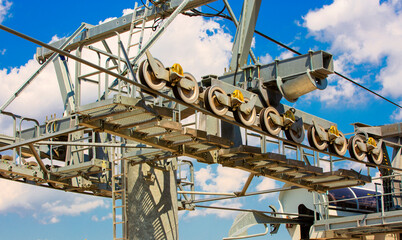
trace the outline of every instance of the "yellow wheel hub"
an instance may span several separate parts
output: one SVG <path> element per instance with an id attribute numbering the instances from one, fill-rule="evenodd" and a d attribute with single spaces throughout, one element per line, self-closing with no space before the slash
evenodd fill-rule
<path id="1" fill-rule="evenodd" d="M 181 76 L 183 75 L 183 69 L 181 65 L 177 63 L 175 63 L 170 69 L 171 71 L 176 73 Z"/>
<path id="2" fill-rule="evenodd" d="M 328 131 L 328 132 L 337 136 L 338 138 L 340 136 L 339 131 L 336 126 L 331 126 Z"/>
<path id="3" fill-rule="evenodd" d="M 367 144 L 373 146 L 375 149 L 377 146 L 377 144 L 374 138 L 370 137 L 369 137 L 367 141 Z"/>

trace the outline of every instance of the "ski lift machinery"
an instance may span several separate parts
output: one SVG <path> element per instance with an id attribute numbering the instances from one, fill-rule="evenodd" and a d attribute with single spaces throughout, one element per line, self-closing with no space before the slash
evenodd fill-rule
<path id="1" fill-rule="evenodd" d="M 291 102 L 308 93 L 327 88 L 327 76 L 334 73 L 332 55 L 324 51 L 310 51 L 303 55 L 262 65 L 250 49 L 262 0 L 244 0 L 240 21 L 235 16 L 227 0 L 223 2 L 237 28 L 229 70 L 223 76 L 207 75 L 198 80 L 190 73 L 184 72 L 179 63 L 167 68 L 151 54 L 151 46 L 160 37 L 177 15 L 214 1 L 190 0 L 146 1 L 144 6 L 135 5 L 133 13 L 96 26 L 84 24 L 77 29 L 74 34 L 49 45 L 0 24 L 1 29 L 40 45 L 35 56 L 41 66 L 0 108 L 2 114 L 11 118 L 14 124 L 14 136 L 0 135 L 0 150 L 2 157 L 0 164 L 0 176 L 6 179 L 72 192 L 109 197 L 113 199 L 113 227 L 114 239 L 152 238 L 159 234 L 160 239 L 178 239 L 177 211 L 205 207 L 196 204 L 206 200 L 195 199 L 195 194 L 208 194 L 195 191 L 194 174 L 189 181 L 175 177 L 174 172 L 183 167 L 193 169 L 192 162 L 182 161 L 177 157 L 186 156 L 208 164 L 218 164 L 247 171 L 250 175 L 242 191 L 210 200 L 216 200 L 260 194 L 246 192 L 254 176 L 264 176 L 287 183 L 290 189 L 268 190 L 263 192 L 286 191 L 300 188 L 320 194 L 337 189 L 362 185 L 371 182 L 371 177 L 352 170 L 332 168 L 332 161 L 355 161 L 371 167 L 378 167 L 386 177 L 399 170 L 400 130 L 396 125 L 373 127 L 355 123 L 356 134 L 347 140 L 336 124 L 281 103 L 283 98 Z M 64 107 L 63 117 L 53 116 L 44 123 L 5 111 L 8 106 L 50 62 L 54 64 Z M 275 234 L 280 224 L 297 224 L 310 227 L 317 221 L 312 209 L 300 207 L 298 213 L 281 213 L 272 208 L 271 216 L 254 212 L 240 216 L 236 221 L 227 240 L 253 236 L 246 234 L 248 227 L 257 224 L 270 224 Z M 98 85 L 98 96 L 92 104 L 82 104 L 82 91 L 86 82 Z M 148 22 L 161 16 L 165 19 L 147 41 L 143 40 Z M 323 160 L 320 153 L 330 157 L 331 171 L 325 173 L 318 163 Z M 252 134 L 261 140 L 261 147 L 247 145 L 247 136 Z M 85 55 L 86 51 L 95 52 L 99 57 L 97 63 L 90 62 Z M 278 144 L 278 153 L 266 152 L 267 142 Z M 75 77 L 70 76 L 67 61 L 75 61 Z M 394 147 L 393 167 L 389 158 L 386 146 Z M 285 149 L 292 149 L 297 155 L 296 159 L 287 158 Z M 112 51 L 109 45 L 112 38 L 117 40 L 117 51 Z M 128 44 L 124 44 L 119 35 L 129 32 Z M 387 181 L 383 194 L 392 193 L 390 185 L 393 181 Z M 22 129 L 22 121 L 34 123 L 32 128 Z M 194 123 L 182 123 L 185 118 L 196 115 Z M 81 72 L 84 65 L 93 68 L 93 72 Z M 246 143 L 242 139 L 240 128 L 246 131 Z M 155 201 L 145 206 L 144 201 L 150 197 Z M 306 132 L 309 146 L 303 144 Z M 139 222 L 138 216 L 150 212 Z M 122 221 L 117 220 L 118 210 L 122 215 Z M 194 9 L 190 14 L 203 15 Z M 119 238 L 117 229 L 119 225 L 122 230 Z M 385 197 L 395 206 L 393 198 Z M 157 223 L 160 228 L 155 228 L 155 219 L 159 219 Z M 221 193 L 208 193 L 212 195 L 226 195 Z M 295 214 L 297 218 L 284 218 Z M 253 63 L 247 64 L 249 56 Z M 160 205 L 165 207 L 162 215 Z M 26 161 L 31 156 L 35 161 Z M 366 156 L 369 162 L 363 162 Z M 50 159 L 47 165 L 44 159 Z M 349 151 L 350 157 L 344 155 Z"/>

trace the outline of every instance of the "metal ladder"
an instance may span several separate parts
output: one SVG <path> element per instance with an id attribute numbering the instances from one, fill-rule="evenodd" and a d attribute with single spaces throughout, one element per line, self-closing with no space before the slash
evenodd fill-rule
<path id="1" fill-rule="evenodd" d="M 113 229 L 113 240 L 128 240 L 128 222 L 126 209 L 127 203 L 127 172 L 126 161 L 123 160 L 123 158 L 119 158 L 115 159 L 115 148 L 112 148 L 111 154 L 112 158 L 111 157 L 112 167 L 112 195 Z M 121 237 L 117 237 L 118 233 L 117 228 L 118 225 L 121 225 Z M 118 212 L 121 212 L 121 220 L 118 216 Z M 118 167 L 120 161 L 120 170 Z M 118 203 L 120 199 L 120 204 Z"/>
<path id="2" fill-rule="evenodd" d="M 136 56 L 141 51 L 144 34 L 145 29 L 145 25 L 147 21 L 147 17 L 149 8 L 149 0 L 147 0 L 145 4 L 146 5 L 140 6 L 138 8 L 138 4 L 136 1 L 135 4 L 131 22 L 128 42 L 127 44 L 126 53 L 128 57 L 127 63 L 128 64 L 132 64 L 128 62 L 128 61 L 134 59 Z M 138 46 L 138 49 L 137 54 L 136 53 L 133 57 L 129 58 L 130 49 L 135 47 Z M 131 97 L 136 97 L 137 89 L 137 87 L 133 86 L 131 93 Z M 132 43 L 133 37 L 134 35 L 140 33 L 139 37 L 138 42 L 136 42 Z M 137 14 L 141 9 L 145 9 L 141 17 L 137 18 Z M 138 67 L 137 68 L 137 64 L 135 61 L 133 71 L 134 69 L 134 75 L 137 71 Z M 136 30 L 135 26 L 141 24 L 141 28 L 140 30 Z"/>
<path id="3" fill-rule="evenodd" d="M 129 37 L 126 51 L 128 55 L 131 48 L 138 46 L 138 52 L 140 52 L 142 45 L 145 27 L 146 21 L 147 23 L 147 18 L 149 7 L 149 0 L 147 0 L 144 6 L 142 6 L 138 7 L 138 3 L 136 1 L 135 5 L 130 28 Z M 140 33 L 140 38 L 139 36 L 138 42 L 132 43 L 132 36 L 138 33 Z M 141 17 L 137 19 L 136 16 L 137 16 L 137 12 L 142 9 L 143 8 L 144 8 L 144 12 L 142 16 Z M 141 29 L 139 30 L 133 31 L 135 30 L 135 26 L 141 24 Z"/>

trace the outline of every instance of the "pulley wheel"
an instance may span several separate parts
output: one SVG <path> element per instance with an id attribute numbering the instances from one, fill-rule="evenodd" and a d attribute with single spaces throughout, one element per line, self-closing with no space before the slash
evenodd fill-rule
<path id="1" fill-rule="evenodd" d="M 307 135 L 308 141 L 310 146 L 322 151 L 328 148 L 328 142 L 320 139 L 320 138 L 314 125 L 313 125 L 309 127 L 307 131 Z M 324 128 L 320 127 L 321 130 L 325 132 Z"/>
<path id="2" fill-rule="evenodd" d="M 204 100 L 205 102 L 206 108 L 217 115 L 222 116 L 224 116 L 227 112 L 229 108 L 219 102 L 215 93 L 218 92 L 222 94 L 226 95 L 226 94 L 222 88 L 216 86 L 212 86 L 207 88 L 204 96 Z"/>
<path id="3" fill-rule="evenodd" d="M 199 94 L 199 89 L 198 84 L 194 76 L 189 73 L 184 73 L 184 78 L 185 78 L 193 82 L 194 84 L 194 88 L 190 90 L 180 87 L 180 84 L 175 85 L 175 87 L 173 87 L 173 92 L 175 97 L 185 102 L 190 104 L 194 103 L 198 100 Z"/>
<path id="4" fill-rule="evenodd" d="M 166 84 L 166 81 L 156 78 L 156 77 L 148 61 L 149 60 L 144 60 L 140 65 L 139 72 L 139 76 L 141 83 L 150 88 L 158 91 L 164 88 Z M 160 60 L 155 59 L 156 62 L 159 67 L 164 68 L 163 64 L 159 61 Z"/>
<path id="5" fill-rule="evenodd" d="M 297 128 L 297 130 L 296 131 L 291 128 L 293 127 L 289 127 L 288 129 L 285 129 L 285 135 L 287 139 L 296 143 L 302 143 L 305 137 L 305 130 L 303 125 L 302 123 L 301 127 Z"/>
<path id="6" fill-rule="evenodd" d="M 338 155 L 341 156 L 345 155 L 348 147 L 348 143 L 343 133 L 339 131 L 339 137 L 343 139 L 343 143 L 341 144 L 336 144 L 335 141 L 330 144 L 329 147 L 329 151 Z"/>
<path id="7" fill-rule="evenodd" d="M 377 165 L 381 165 L 383 160 L 383 150 L 380 146 L 379 148 L 379 152 L 378 154 L 374 154 L 372 150 L 371 152 L 367 154 L 368 161 Z"/>
<path id="8" fill-rule="evenodd" d="M 360 150 L 357 144 L 359 143 L 363 143 L 364 145 L 364 141 L 363 139 L 360 135 L 357 135 L 353 136 L 349 139 L 348 148 L 350 156 L 355 159 L 361 161 L 363 161 L 366 156 L 366 153 Z"/>
<path id="9" fill-rule="evenodd" d="M 253 108 L 249 114 L 243 113 L 245 112 L 240 111 L 240 108 L 237 109 L 235 113 L 234 111 L 234 117 L 236 121 L 242 124 L 247 126 L 251 126 L 255 123 L 256 117 L 256 110 L 254 106 Z M 246 103 L 250 100 L 248 99 L 244 99 L 245 103 Z"/>
<path id="10" fill-rule="evenodd" d="M 272 135 L 276 136 L 280 133 L 281 129 L 281 126 L 274 123 L 271 117 L 270 118 L 270 113 L 271 113 L 279 117 L 280 117 L 280 115 L 278 111 L 274 108 L 273 107 L 269 107 L 261 110 L 259 119 L 260 121 L 261 128 L 265 131 Z"/>

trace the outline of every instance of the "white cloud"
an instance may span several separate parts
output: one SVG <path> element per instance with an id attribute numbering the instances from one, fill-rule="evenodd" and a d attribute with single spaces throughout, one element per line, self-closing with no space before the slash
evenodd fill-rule
<path id="1" fill-rule="evenodd" d="M 220 165 L 218 165 L 215 172 L 209 164 L 206 168 L 202 168 L 198 171 L 195 172 L 195 176 L 196 182 L 200 185 L 202 190 L 212 192 L 234 192 L 240 190 L 247 179 L 249 173 L 241 170 L 230 168 L 223 167 Z"/>
<path id="2" fill-rule="evenodd" d="M 4 55 L 6 53 L 6 49 L 2 49 L 1 51 L 0 49 L 0 55 Z"/>
<path id="3" fill-rule="evenodd" d="M 215 215 L 220 218 L 224 218 L 229 219 L 233 218 L 239 213 L 235 211 L 224 210 L 212 209 L 197 208 L 196 210 L 188 212 L 187 217 L 191 218 L 194 217 L 204 216 L 211 215 Z M 239 199 L 227 199 L 229 200 L 224 200 L 210 204 L 210 206 L 217 207 L 233 208 L 237 209 L 242 207 L 242 203 L 240 203 Z"/>
<path id="4" fill-rule="evenodd" d="M 328 84 L 327 88 L 323 91 L 318 90 L 313 92 L 305 97 L 305 100 L 308 100 L 312 98 L 319 98 L 320 101 L 326 105 L 324 106 L 329 106 L 333 107 L 334 106 L 342 107 L 345 106 L 338 103 L 348 103 L 347 106 L 349 107 L 358 106 L 365 98 L 363 93 L 358 91 L 355 86 L 351 83 L 343 80 L 338 77 L 329 77 L 328 80 Z M 357 101 L 349 101 L 352 99 Z M 356 98 L 356 95 L 361 96 Z"/>
<path id="5" fill-rule="evenodd" d="M 400 1 L 390 0 L 386 1 L 370 0 L 357 0 L 353 1 L 343 0 L 335 0 L 332 4 L 326 5 L 319 9 L 310 11 L 304 18 L 304 26 L 307 27 L 311 34 L 321 41 L 325 41 L 331 43 L 330 52 L 340 55 L 344 58 L 345 63 L 350 65 L 368 63 L 373 68 L 381 68 L 381 71 L 375 76 L 375 80 L 381 84 L 381 89 L 382 93 L 394 97 L 402 97 L 402 86 L 401 82 L 402 74 L 402 69 L 398 66 L 402 59 L 402 48 L 400 44 L 402 41 L 402 18 L 401 5 Z M 375 82 L 372 81 L 365 84 L 371 85 Z M 348 87 L 343 89 L 347 91 Z"/>
<path id="6" fill-rule="evenodd" d="M 256 190 L 258 191 L 262 191 L 272 189 L 280 187 L 276 180 L 270 178 L 264 177 L 263 177 L 259 184 L 256 186 Z M 268 198 L 276 198 L 278 195 L 278 193 L 274 193 L 276 194 L 263 194 L 259 196 L 259 201 L 261 201 Z"/>
<path id="7" fill-rule="evenodd" d="M 82 213 L 88 212 L 93 210 L 99 207 L 107 208 L 108 206 L 106 202 L 101 199 L 94 198 L 92 201 L 88 201 L 88 198 L 80 197 L 77 196 L 73 198 L 72 202 L 66 204 L 65 201 L 60 200 L 53 202 L 47 202 L 41 205 L 41 207 L 52 214 L 56 215 L 54 216 L 67 215 L 76 216 Z"/>
<path id="8" fill-rule="evenodd" d="M 105 20 L 101 21 L 99 21 L 98 25 L 99 24 L 101 24 L 112 21 L 113 20 L 118 18 L 116 17 L 111 17 L 107 18 Z"/>
<path id="9" fill-rule="evenodd" d="M 49 43 L 50 44 L 51 44 L 60 40 L 60 38 L 56 35 L 54 35 Z"/>
<path id="10" fill-rule="evenodd" d="M 401 121 L 402 119 L 402 109 L 399 109 L 395 110 L 391 116 L 391 119 L 397 121 Z M 399 106 L 400 104 L 401 106 L 402 102 L 399 102 Z"/>
<path id="11" fill-rule="evenodd" d="M 49 224 L 55 224 L 60 222 L 60 218 L 59 218 L 55 216 L 37 216 L 39 215 L 35 213 L 34 215 L 33 213 L 33 217 L 37 220 L 42 224 L 46 225 Z"/>
<path id="12" fill-rule="evenodd" d="M 134 9 L 127 8 L 129 9 L 124 9 L 123 12 L 123 16 L 134 12 Z"/>
<path id="13" fill-rule="evenodd" d="M 367 171 L 367 168 L 365 164 L 363 163 L 351 161 L 348 161 L 343 164 L 342 168 L 346 169 L 350 169 L 358 172 L 362 172 L 362 174 Z M 366 158 L 362 161 L 364 162 L 368 162 L 367 158 Z"/>
<path id="14" fill-rule="evenodd" d="M 268 53 L 267 54 L 261 57 L 260 56 L 260 61 L 262 64 L 266 64 L 274 62 L 273 61 L 273 60 L 272 56 Z"/>
<path id="15" fill-rule="evenodd" d="M 327 78 L 328 84 L 327 88 L 323 91 L 317 90 L 310 93 L 304 96 L 302 101 L 307 102 L 313 98 L 317 98 L 327 107 L 343 107 L 344 105 L 339 103 L 345 103 L 349 107 L 358 107 L 367 100 L 368 97 L 367 92 L 362 91 L 354 84 L 341 78 L 333 74 Z M 350 75 L 354 70 L 353 66 L 348 63 L 349 57 L 345 54 L 338 57 L 334 62 L 334 69 L 347 77 L 352 78 L 356 82 L 364 85 L 363 80 L 356 78 L 351 77 Z M 354 101 L 350 101 L 351 98 Z"/>
<path id="16" fill-rule="evenodd" d="M 95 215 L 94 214 L 91 218 L 92 221 L 97 222 L 105 221 L 113 218 L 113 217 L 112 213 L 107 214 L 109 215 L 103 216 L 99 218 Z M 117 220 L 121 220 L 122 219 L 122 215 L 117 215 L 116 218 Z"/>
<path id="17" fill-rule="evenodd" d="M 99 208 L 109 208 L 109 202 L 96 197 L 63 192 L 45 188 L 38 187 L 12 181 L 0 179 L 0 189 L 2 189 L 2 195 L 0 199 L 0 214 L 17 213 L 23 216 L 27 216 L 31 215 L 40 222 L 44 224 L 50 224 L 59 222 L 61 216 L 75 216 L 92 211 Z"/>
<path id="18" fill-rule="evenodd" d="M 60 219 L 56 217 L 52 217 L 50 220 L 50 223 L 55 224 L 53 223 L 57 223 L 61 220 Z"/>
<path id="19" fill-rule="evenodd" d="M 4 1 L 5 0 L 0 0 L 0 25 L 3 22 L 10 9 L 12 5 L 12 2 L 10 2 L 6 0 Z"/>
<path id="20" fill-rule="evenodd" d="M 331 169 L 331 163 L 329 161 L 325 161 L 321 160 L 319 161 L 319 165 L 323 170 L 323 172 L 329 172 Z M 319 158 L 321 158 L 327 160 L 329 160 L 330 159 L 328 155 L 326 155 Z"/>
<path id="21" fill-rule="evenodd" d="M 41 122 L 45 121 L 45 115 L 62 112 L 62 103 L 53 66 L 47 66 L 41 73 L 10 105 L 6 110 L 27 117 L 35 118 Z M 13 92 L 17 90 L 21 84 L 31 76 L 40 66 L 35 59 L 31 59 L 26 64 L 19 67 L 15 67 L 10 70 L 6 69 L 0 69 L 0 76 L 3 94 L 0 95 L 0 102 L 3 103 L 11 96 Z M 0 120 L 0 125 L 2 129 L 11 127 L 11 119 L 3 117 Z"/>
<path id="22" fill-rule="evenodd" d="M 221 75 L 224 71 L 224 68 L 228 66 L 231 55 L 232 43 L 232 36 L 224 31 L 223 26 L 218 22 L 211 19 L 207 20 L 200 18 L 190 18 L 180 14 L 172 23 L 169 27 L 167 31 L 160 39 L 150 50 L 152 54 L 163 62 L 165 66 L 170 66 L 176 63 L 180 63 L 185 71 L 192 73 L 198 81 L 203 76 L 209 74 Z"/>
<path id="23" fill-rule="evenodd" d="M 282 52 L 278 58 L 280 60 L 282 60 L 294 57 L 294 53 L 293 53 L 289 51 L 285 51 L 283 52 Z"/>
<path id="24" fill-rule="evenodd" d="M 244 171 L 231 168 L 226 168 L 219 165 L 216 168 L 209 165 L 208 166 L 199 170 L 195 172 L 195 182 L 200 186 L 202 191 L 213 192 L 235 192 L 241 190 L 249 174 Z M 215 215 L 221 218 L 232 218 L 238 213 L 231 211 L 224 210 L 208 209 L 199 208 L 194 211 L 190 212 L 181 214 L 181 216 L 190 217 L 202 216 L 211 215 Z M 210 206 L 221 207 L 237 208 L 241 208 L 243 205 L 239 199 L 227 199 L 210 204 Z"/>

